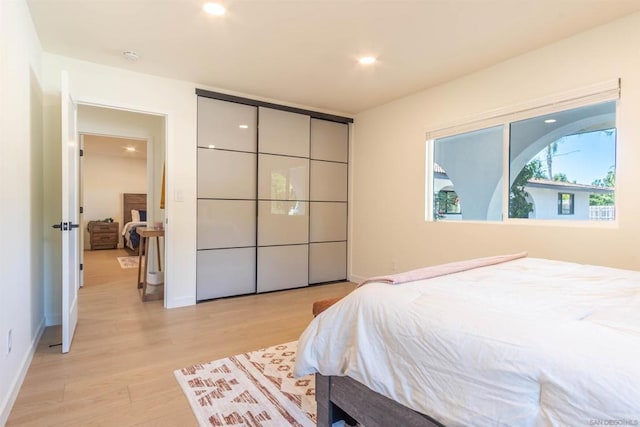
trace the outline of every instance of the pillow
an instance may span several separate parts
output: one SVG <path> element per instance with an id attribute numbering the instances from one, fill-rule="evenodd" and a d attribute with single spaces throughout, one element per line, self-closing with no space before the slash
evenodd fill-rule
<path id="1" fill-rule="evenodd" d="M 147 211 L 145 210 L 139 210 L 139 218 L 140 222 L 146 222 L 147 220 Z"/>
<path id="2" fill-rule="evenodd" d="M 138 210 L 131 210 L 131 217 L 132 217 L 131 221 L 134 222 L 140 222 L 140 214 Z"/>

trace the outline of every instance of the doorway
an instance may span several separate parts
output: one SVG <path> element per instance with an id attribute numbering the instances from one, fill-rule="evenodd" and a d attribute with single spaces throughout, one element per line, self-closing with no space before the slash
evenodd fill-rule
<path id="1" fill-rule="evenodd" d="M 130 282 L 132 298 L 136 298 L 137 262 L 137 246 L 126 248 L 128 240 L 123 235 L 126 223 L 132 224 L 132 211 L 127 196 L 138 195 L 141 201 L 135 208 L 136 221 L 141 227 L 145 222 L 152 224 L 164 221 L 164 206 L 160 206 L 163 172 L 165 161 L 165 117 L 101 106 L 79 104 L 78 109 L 78 127 L 83 153 L 80 171 L 80 196 L 82 211 L 80 220 L 83 273 L 81 283 L 85 286 L 112 285 L 119 282 Z M 164 263 L 164 247 L 147 254 L 152 266 L 158 257 Z"/>
<path id="2" fill-rule="evenodd" d="M 143 139 L 115 137 L 91 134 L 81 134 L 80 139 L 83 152 L 80 175 L 80 198 L 83 211 L 81 215 L 81 247 L 83 247 L 83 286 L 95 286 L 109 283 L 115 279 L 131 278 L 131 283 L 135 283 L 135 276 L 138 259 L 134 246 L 128 234 L 132 223 L 124 211 L 129 205 L 123 203 L 123 194 L 138 194 L 142 200 L 146 201 L 147 189 L 147 141 Z M 146 202 L 145 206 L 137 213 L 139 217 L 141 210 L 146 221 Z"/>

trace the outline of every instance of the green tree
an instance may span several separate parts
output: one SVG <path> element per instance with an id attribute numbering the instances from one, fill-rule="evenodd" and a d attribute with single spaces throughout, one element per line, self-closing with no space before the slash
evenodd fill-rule
<path id="1" fill-rule="evenodd" d="M 546 178 L 542 165 L 542 162 L 538 159 L 534 159 L 526 165 L 520 172 L 514 181 L 510 188 L 509 207 L 509 218 L 528 218 L 529 213 L 533 211 L 533 204 L 526 200 L 529 195 L 525 190 L 525 187 L 530 179 L 542 179 Z"/>
<path id="2" fill-rule="evenodd" d="M 538 159 L 535 159 L 530 162 L 527 165 L 530 169 L 532 173 L 532 177 L 529 179 L 546 179 L 546 175 L 544 170 L 542 166 L 542 162 Z"/>
<path id="3" fill-rule="evenodd" d="M 594 193 L 590 195 L 589 206 L 611 206 L 615 205 L 615 194 L 604 194 Z M 615 168 L 616 167 L 612 166 L 605 177 L 601 179 L 598 179 L 592 182 L 592 185 L 601 187 L 606 188 L 615 188 Z"/>
<path id="4" fill-rule="evenodd" d="M 562 173 L 558 173 L 553 176 L 553 181 L 565 182 L 569 182 L 569 180 L 566 175 L 567 174 Z"/>

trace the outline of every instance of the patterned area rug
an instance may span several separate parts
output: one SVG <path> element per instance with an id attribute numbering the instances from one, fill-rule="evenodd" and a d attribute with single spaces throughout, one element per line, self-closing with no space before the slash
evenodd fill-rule
<path id="1" fill-rule="evenodd" d="M 174 371 L 177 380 L 181 386 L 201 426 L 239 426 L 272 427 L 295 426 L 303 427 L 316 425 L 315 379 L 313 375 L 295 379 L 292 375 L 297 341 L 260 350 L 231 357 Z"/>
<path id="2" fill-rule="evenodd" d="M 139 257 L 137 256 L 128 256 L 126 257 L 117 257 L 117 259 L 122 269 L 138 268 L 138 261 Z"/>

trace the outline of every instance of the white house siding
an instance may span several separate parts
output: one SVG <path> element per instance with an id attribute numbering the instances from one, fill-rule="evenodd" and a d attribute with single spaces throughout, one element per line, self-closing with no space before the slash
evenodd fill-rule
<path id="1" fill-rule="evenodd" d="M 534 204 L 534 211 L 530 213 L 529 218 L 542 219 L 567 220 L 589 220 L 589 193 L 581 191 L 571 191 L 571 189 L 563 190 L 526 187 L 526 190 L 529 194 L 531 200 Z M 558 195 L 560 192 L 574 194 L 574 215 L 558 215 Z"/>

